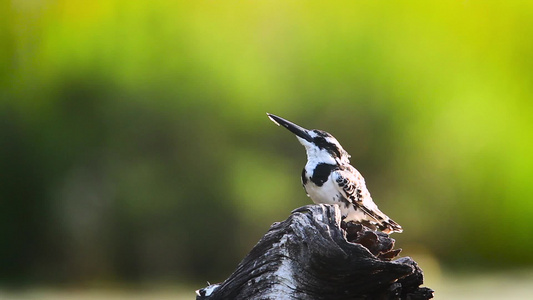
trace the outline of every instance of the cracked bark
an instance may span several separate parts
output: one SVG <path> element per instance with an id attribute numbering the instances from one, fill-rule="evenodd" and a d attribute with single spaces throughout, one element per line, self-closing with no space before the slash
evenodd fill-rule
<path id="1" fill-rule="evenodd" d="M 423 272 L 409 256 L 393 260 L 402 249 L 393 250 L 394 240 L 384 233 L 370 229 L 359 224 L 341 222 L 341 213 L 336 205 L 309 205 L 294 210 L 287 220 L 272 225 L 270 229 L 238 266 L 234 273 L 222 283 L 216 284 L 197 290 L 197 300 L 204 299 L 214 300 L 219 299 L 406 299 L 410 300 L 431 299 L 434 293 L 431 289 L 419 286 L 423 283 Z"/>

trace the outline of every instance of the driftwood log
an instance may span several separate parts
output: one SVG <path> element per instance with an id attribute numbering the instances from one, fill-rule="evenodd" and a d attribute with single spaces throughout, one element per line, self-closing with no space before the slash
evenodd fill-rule
<path id="1" fill-rule="evenodd" d="M 395 241 L 386 234 L 372 230 L 360 224 L 342 222 L 340 210 L 335 205 L 309 205 L 294 210 L 288 219 L 282 222 L 274 223 L 266 234 L 238 266 L 234 273 L 222 283 L 210 285 L 196 291 L 197 299 L 342 299 L 431 299 L 434 293 L 431 289 L 419 286 L 423 283 L 423 272 L 411 258 L 405 257 L 393 260 L 402 249 L 393 250 Z"/>

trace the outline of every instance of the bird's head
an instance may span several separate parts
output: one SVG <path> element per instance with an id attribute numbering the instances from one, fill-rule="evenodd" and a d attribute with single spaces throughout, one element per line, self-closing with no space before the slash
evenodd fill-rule
<path id="1" fill-rule="evenodd" d="M 324 131 L 315 129 L 311 130 L 306 129 L 289 121 L 275 115 L 267 113 L 268 117 L 276 124 L 284 127 L 296 135 L 301 144 L 306 148 L 307 155 L 309 160 L 331 164 L 336 164 L 340 165 L 345 164 L 349 164 L 350 155 L 345 151 L 337 140 L 330 134 Z"/>

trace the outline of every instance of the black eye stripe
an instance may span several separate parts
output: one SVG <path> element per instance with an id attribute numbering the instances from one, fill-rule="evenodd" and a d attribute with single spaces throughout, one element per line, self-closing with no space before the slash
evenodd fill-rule
<path id="1" fill-rule="evenodd" d="M 333 155 L 340 158 L 341 156 L 341 154 L 338 148 L 335 144 L 329 142 L 323 137 L 319 137 L 321 136 L 314 138 L 314 142 L 320 149 L 324 149 L 326 150 Z"/>
<path id="2" fill-rule="evenodd" d="M 325 139 L 322 137 L 316 137 L 315 139 L 314 137 L 314 142 L 319 148 L 323 149 L 327 147 L 327 143 Z"/>
<path id="3" fill-rule="evenodd" d="M 333 149 L 332 149 L 336 156 L 336 157 L 341 158 L 341 154 L 337 148 L 338 147 L 334 146 Z"/>

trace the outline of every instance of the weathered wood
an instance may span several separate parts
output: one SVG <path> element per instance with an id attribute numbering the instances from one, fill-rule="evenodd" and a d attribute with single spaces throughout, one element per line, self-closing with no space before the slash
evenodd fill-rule
<path id="1" fill-rule="evenodd" d="M 274 223 L 266 234 L 238 266 L 236 270 L 230 277 L 220 284 L 214 284 L 197 291 L 197 299 L 362 299 L 429 299 L 433 297 L 433 290 L 419 286 L 423 283 L 423 272 L 412 259 L 408 257 L 392 260 L 401 250 L 393 250 L 394 240 L 384 233 L 372 230 L 359 224 L 341 222 L 341 214 L 339 208 L 333 205 L 309 205 L 294 210 L 288 219 L 279 223 Z"/>

